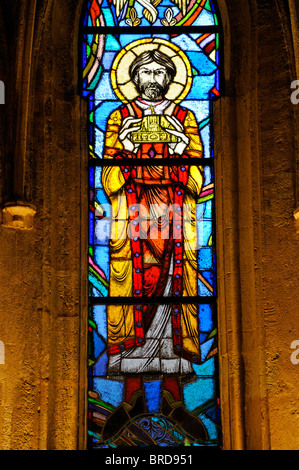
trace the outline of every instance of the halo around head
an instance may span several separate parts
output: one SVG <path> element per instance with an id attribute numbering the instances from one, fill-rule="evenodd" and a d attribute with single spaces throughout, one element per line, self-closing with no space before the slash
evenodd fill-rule
<path id="1" fill-rule="evenodd" d="M 172 82 L 169 87 L 166 98 L 178 103 L 184 99 L 190 90 L 192 83 L 192 70 L 189 60 L 182 50 L 176 45 L 170 42 L 160 38 L 147 38 L 132 42 L 122 49 L 116 57 L 113 63 L 111 73 L 111 83 L 114 91 L 117 96 L 123 103 L 127 103 L 137 98 L 138 94 L 135 86 L 132 81 L 129 73 L 130 67 L 133 62 L 138 56 L 144 52 L 152 50 L 158 50 L 168 56 L 173 62 L 176 68 L 176 74 Z"/>

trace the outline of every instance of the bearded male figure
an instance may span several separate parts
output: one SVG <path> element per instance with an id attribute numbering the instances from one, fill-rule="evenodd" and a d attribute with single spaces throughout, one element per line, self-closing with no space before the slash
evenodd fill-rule
<path id="1" fill-rule="evenodd" d="M 196 120 L 192 112 L 165 98 L 169 87 L 178 72 L 171 58 L 157 49 L 141 53 L 130 66 L 130 76 L 139 94 L 135 100 L 119 108 L 110 115 L 107 127 L 104 154 L 104 158 L 119 159 L 119 166 L 107 166 L 103 168 L 102 180 L 104 189 L 111 200 L 114 216 L 110 246 L 110 296 L 126 296 L 136 299 L 136 305 L 111 305 L 107 307 L 108 339 L 108 377 L 122 378 L 125 382 L 125 394 L 124 403 L 114 411 L 105 424 L 102 436 L 103 440 L 110 439 L 135 417 L 146 412 L 143 381 L 162 378 L 163 388 L 160 411 L 163 415 L 175 421 L 190 435 L 198 441 L 207 440 L 207 433 L 201 421 L 185 410 L 179 378 L 194 375 L 192 364 L 201 364 L 198 325 L 197 306 L 180 304 L 180 296 L 197 296 L 197 255 L 194 237 L 188 238 L 183 227 L 183 206 L 190 207 L 189 233 L 196 233 L 195 202 L 201 191 L 203 180 L 201 167 L 194 165 L 188 166 L 188 157 L 202 157 L 203 149 Z M 140 296 L 151 297 L 175 297 L 173 304 L 137 303 Z M 157 136 L 165 135 L 162 141 L 147 142 L 145 126 L 152 124 Z M 173 166 L 153 165 L 156 158 L 173 158 Z M 138 166 L 138 159 L 149 159 L 149 165 Z M 128 158 L 135 161 L 134 167 L 121 161 Z M 180 157 L 180 164 L 175 163 Z"/>

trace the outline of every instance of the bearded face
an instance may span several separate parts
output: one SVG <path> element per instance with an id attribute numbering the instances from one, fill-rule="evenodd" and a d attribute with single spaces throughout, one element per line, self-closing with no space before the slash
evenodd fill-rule
<path id="1" fill-rule="evenodd" d="M 142 98 L 152 101 L 157 101 L 163 98 L 168 90 L 168 86 L 170 81 L 169 76 L 165 67 L 154 62 L 141 66 L 138 72 L 138 77 L 137 88 Z"/>
<path id="2" fill-rule="evenodd" d="M 166 87 L 159 84 L 154 84 L 147 82 L 142 84 L 139 88 L 139 92 L 145 97 L 152 101 L 155 101 L 159 99 L 165 95 L 165 89 Z"/>

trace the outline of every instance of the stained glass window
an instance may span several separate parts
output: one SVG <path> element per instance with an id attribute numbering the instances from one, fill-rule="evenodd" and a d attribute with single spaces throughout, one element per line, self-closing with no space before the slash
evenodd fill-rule
<path id="1" fill-rule="evenodd" d="M 89 117 L 89 255 L 88 444 L 91 449 L 110 447 L 181 446 L 218 447 L 220 440 L 220 431 L 217 359 L 217 321 L 216 298 L 214 164 L 212 113 L 214 100 L 220 96 L 221 55 L 221 35 L 216 5 L 209 0 L 94 0 L 86 2 L 82 22 L 82 96 L 87 100 Z"/>

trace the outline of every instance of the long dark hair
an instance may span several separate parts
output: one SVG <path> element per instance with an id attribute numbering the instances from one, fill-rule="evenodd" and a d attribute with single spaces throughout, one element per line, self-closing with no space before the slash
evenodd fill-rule
<path id="1" fill-rule="evenodd" d="M 176 74 L 176 68 L 172 60 L 165 54 L 157 50 L 152 50 L 150 51 L 143 52 L 140 56 L 135 59 L 131 66 L 129 71 L 131 79 L 137 86 L 138 82 L 138 72 L 141 66 L 154 62 L 165 67 L 170 78 L 171 82 Z"/>

